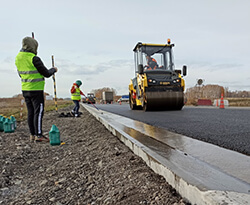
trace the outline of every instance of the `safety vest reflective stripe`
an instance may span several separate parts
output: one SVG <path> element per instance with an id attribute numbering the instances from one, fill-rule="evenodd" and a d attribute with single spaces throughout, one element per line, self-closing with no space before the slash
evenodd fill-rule
<path id="1" fill-rule="evenodd" d="M 22 82 L 37 82 L 44 81 L 44 78 L 39 78 L 41 79 L 21 79 Z"/>
<path id="2" fill-rule="evenodd" d="M 33 74 L 40 73 L 36 70 L 34 71 L 19 71 L 17 72 L 21 75 L 22 74 Z"/>

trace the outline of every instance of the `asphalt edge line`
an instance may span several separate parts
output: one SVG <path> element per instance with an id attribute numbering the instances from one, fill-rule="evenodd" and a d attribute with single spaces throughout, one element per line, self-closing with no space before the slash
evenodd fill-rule
<path id="1" fill-rule="evenodd" d="M 83 107 L 99 121 L 115 136 L 129 148 L 130 148 L 133 153 L 142 158 L 145 162 L 155 173 L 159 174 L 164 177 L 167 182 L 185 199 L 192 204 L 203 205 L 218 205 L 222 204 L 233 205 L 250 204 L 250 195 L 242 193 L 238 193 L 234 192 L 213 190 L 206 191 L 202 191 L 195 186 L 190 184 L 177 175 L 170 169 L 162 165 L 161 160 L 163 157 L 154 152 L 124 132 L 117 130 L 106 121 L 101 115 L 108 112 L 104 111 L 98 112 L 89 106 L 82 104 Z M 158 157 L 153 157 L 153 155 L 156 156 Z"/>

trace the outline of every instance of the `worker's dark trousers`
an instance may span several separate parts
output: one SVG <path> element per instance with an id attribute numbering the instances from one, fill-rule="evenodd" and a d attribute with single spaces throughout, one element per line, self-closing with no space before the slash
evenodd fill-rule
<path id="1" fill-rule="evenodd" d="M 77 100 L 73 100 L 74 104 L 75 102 L 75 107 L 73 108 L 74 114 L 78 114 L 80 106 L 79 105 L 79 101 Z"/>
<path id="2" fill-rule="evenodd" d="M 37 136 L 42 135 L 42 120 L 44 112 L 44 92 L 42 91 L 23 91 L 23 96 L 24 96 L 28 112 L 28 122 L 30 133 L 31 135 L 35 135 Z"/>

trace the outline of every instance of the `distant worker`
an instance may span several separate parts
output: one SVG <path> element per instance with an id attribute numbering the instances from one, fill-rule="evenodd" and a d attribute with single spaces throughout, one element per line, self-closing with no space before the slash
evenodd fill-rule
<path id="1" fill-rule="evenodd" d="M 81 95 L 84 95 L 85 96 L 82 91 L 81 91 L 79 87 L 83 84 L 82 83 L 80 80 L 77 80 L 73 85 L 71 89 L 71 98 L 73 101 L 75 105 L 75 106 L 71 112 L 72 115 L 76 117 L 79 117 L 79 107 L 80 109 L 79 103 L 81 99 Z"/>
<path id="2" fill-rule="evenodd" d="M 147 65 L 145 66 L 147 70 L 154 70 L 158 68 L 158 65 L 156 60 L 150 56 L 146 56 L 147 61 Z"/>
<path id="3" fill-rule="evenodd" d="M 22 48 L 16 57 L 15 63 L 18 71 L 18 73 L 21 78 L 22 90 L 23 96 L 25 100 L 28 112 L 28 124 L 30 132 L 30 141 L 40 142 L 44 141 L 49 142 L 49 139 L 43 135 L 42 128 L 42 120 L 44 112 L 44 89 L 45 81 L 44 77 L 49 77 L 53 75 L 53 74 L 59 70 L 56 67 L 48 69 L 46 68 L 41 60 L 37 55 L 38 42 L 34 39 L 30 37 L 25 37 L 22 41 Z"/>

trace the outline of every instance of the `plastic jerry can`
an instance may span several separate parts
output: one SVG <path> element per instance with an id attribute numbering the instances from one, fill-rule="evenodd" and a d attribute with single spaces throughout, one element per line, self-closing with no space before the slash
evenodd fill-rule
<path id="1" fill-rule="evenodd" d="M 3 123 L 5 122 L 5 117 L 4 117 L 0 115 L 0 131 L 4 131 Z"/>
<path id="2" fill-rule="evenodd" d="M 14 125 L 12 121 L 8 118 L 7 117 L 4 123 L 3 124 L 5 134 L 6 133 L 10 133 L 14 132 Z"/>
<path id="3" fill-rule="evenodd" d="M 14 129 L 18 128 L 17 127 L 17 123 L 15 118 L 12 114 L 10 118 L 14 125 Z"/>
<path id="4" fill-rule="evenodd" d="M 57 125 L 52 125 L 51 129 L 49 133 L 50 144 L 53 146 L 56 145 L 60 145 L 61 143 L 60 137 L 60 133 L 57 127 L 55 126 Z"/>

